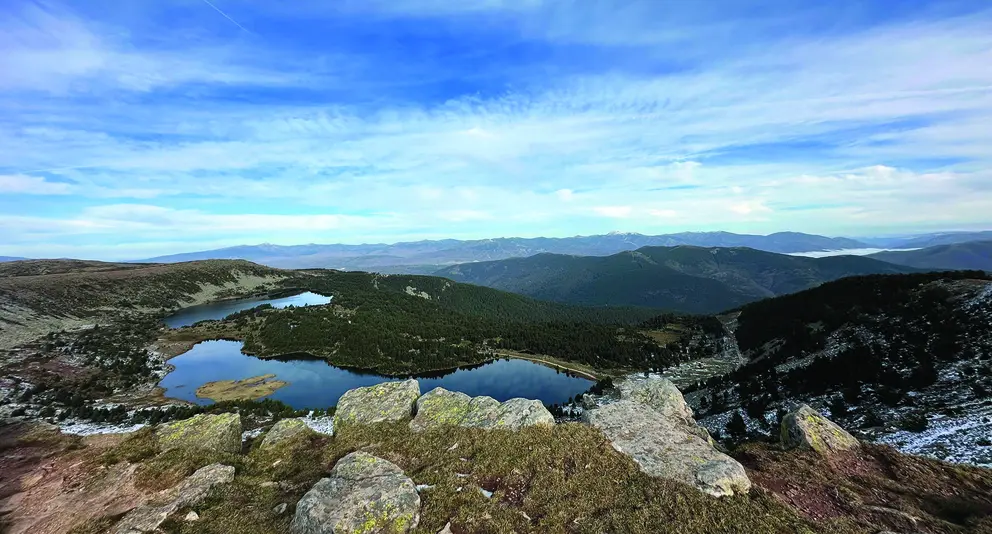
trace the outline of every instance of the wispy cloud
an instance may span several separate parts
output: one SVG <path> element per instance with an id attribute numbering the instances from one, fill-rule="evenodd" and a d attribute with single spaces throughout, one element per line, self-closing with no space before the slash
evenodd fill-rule
<path id="1" fill-rule="evenodd" d="M 92 236 L 81 251 L 120 250 L 101 234 L 189 249 L 214 243 L 390 240 L 433 236 L 558 235 L 605 232 L 621 221 L 625 229 L 647 232 L 719 229 L 762 232 L 790 229 L 839 235 L 990 224 L 992 120 L 992 13 L 944 3 L 914 8 L 869 6 L 858 16 L 843 14 L 834 27 L 823 27 L 820 8 L 782 4 L 774 15 L 750 11 L 733 2 L 715 11 L 646 2 L 580 4 L 565 0 L 450 2 L 419 0 L 295 4 L 292 11 L 274 4 L 238 4 L 236 28 L 202 3 L 173 0 L 118 15 L 98 7 L 19 1 L 0 10 L 0 71 L 18 74 L 0 77 L 0 207 L 12 229 L 0 241 L 0 253 L 25 254 L 27 243 L 64 247 L 80 235 Z M 141 210 L 110 216 L 121 205 L 142 206 Z M 142 224 L 154 215 L 159 233 Z"/>

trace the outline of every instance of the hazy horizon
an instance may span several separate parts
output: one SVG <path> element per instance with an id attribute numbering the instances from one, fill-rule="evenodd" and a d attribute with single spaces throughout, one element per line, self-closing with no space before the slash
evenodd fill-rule
<path id="1" fill-rule="evenodd" d="M 13 0 L 0 7 L 0 71 L 0 114 L 0 255 L 123 260 L 257 243 L 391 243 L 434 239 L 597 235 L 619 230 L 654 235 L 698 230 L 756 234 L 792 231 L 831 236 L 881 236 L 990 228 L 992 208 L 992 8 L 979 1 L 864 2 L 852 0 L 810 5 L 779 0 L 755 8 L 727 0 L 699 4 L 624 0 L 577 2 L 570 0 L 352 0 L 276 3 L 253 0 L 170 0 L 128 3 Z"/>

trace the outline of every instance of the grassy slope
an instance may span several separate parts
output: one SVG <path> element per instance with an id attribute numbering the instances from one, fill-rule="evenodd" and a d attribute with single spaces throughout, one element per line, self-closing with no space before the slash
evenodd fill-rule
<path id="1" fill-rule="evenodd" d="M 708 248 L 681 246 L 677 247 L 647 247 L 606 257 L 583 257 L 546 254 L 525 258 L 458 265 L 440 270 L 436 274 L 460 281 L 512 291 L 538 298 L 584 305 L 637 305 L 693 313 L 713 313 L 766 297 L 798 291 L 827 281 L 858 274 L 892 273 L 907 272 L 910 268 L 888 264 L 877 260 L 848 256 L 816 259 L 783 255 L 742 248 Z"/>
<path id="2" fill-rule="evenodd" d="M 201 466 L 218 460 L 238 468 L 234 483 L 217 488 L 197 510 L 201 519 L 194 523 L 171 520 L 162 525 L 166 533 L 237 532 L 248 534 L 286 532 L 297 501 L 340 457 L 359 449 L 396 463 L 416 483 L 432 486 L 422 492 L 421 520 L 414 533 L 437 533 L 450 521 L 459 534 L 492 533 L 634 533 L 728 534 L 735 533 L 873 534 L 880 531 L 948 533 L 987 532 L 990 527 L 992 472 L 903 455 L 886 447 L 866 446 L 862 451 L 825 460 L 805 451 L 784 452 L 768 445 L 748 444 L 734 453 L 748 470 L 756 488 L 747 496 L 714 499 L 686 486 L 644 475 L 632 460 L 612 448 L 599 431 L 581 424 L 561 424 L 552 429 L 530 428 L 515 432 L 451 428 L 412 434 L 405 422 L 343 429 L 336 436 L 306 436 L 265 451 L 254 448 L 247 455 L 201 455 L 176 451 L 160 454 L 147 432 L 140 432 L 101 457 L 109 463 L 126 459 L 139 463 L 138 487 L 157 490 L 171 485 Z M 269 511 L 279 503 L 290 504 L 286 514 L 276 515 Z M 88 527 L 108 527 L 113 521 L 96 519 Z M 478 488 L 493 492 L 492 499 L 485 498 Z M 95 532 L 99 529 L 83 527 L 74 532 Z"/>
<path id="3" fill-rule="evenodd" d="M 957 244 L 943 245 L 910 251 L 894 251 L 882 252 L 870 255 L 870 257 L 887 262 L 924 269 L 951 270 L 981 270 L 992 271 L 992 241 L 980 241 Z"/>

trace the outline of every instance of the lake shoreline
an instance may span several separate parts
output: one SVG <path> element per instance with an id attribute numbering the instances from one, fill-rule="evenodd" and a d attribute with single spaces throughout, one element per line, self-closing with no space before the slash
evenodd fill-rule
<path id="1" fill-rule="evenodd" d="M 302 352 L 262 357 L 243 351 L 242 340 L 206 340 L 227 345 L 184 344 L 194 350 L 196 346 L 202 347 L 197 355 L 183 362 L 169 362 L 169 371 L 159 381 L 155 393 L 163 399 L 201 404 L 204 399 L 216 400 L 213 396 L 200 394 L 193 397 L 190 392 L 199 391 L 205 384 L 234 385 L 262 375 L 273 375 L 286 383 L 266 395 L 298 408 L 323 407 L 328 389 L 343 388 L 340 392 L 381 382 L 416 379 L 428 390 L 437 387 L 505 400 L 518 397 L 537 398 L 548 405 L 559 404 L 588 390 L 596 381 L 596 375 L 577 369 L 571 369 L 536 356 L 518 357 L 508 354 L 491 354 L 476 362 L 433 370 L 421 370 L 416 373 L 385 373 L 372 369 L 335 364 L 327 359 Z M 172 358 L 190 353 L 186 351 Z"/>

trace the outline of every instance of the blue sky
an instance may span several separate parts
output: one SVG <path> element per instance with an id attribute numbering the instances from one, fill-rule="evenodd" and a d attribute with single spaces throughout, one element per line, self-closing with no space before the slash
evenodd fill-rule
<path id="1" fill-rule="evenodd" d="M 328 1 L 156 0 L 63 2 L 7 0 L 0 11 L 0 255 L 126 259 L 245 243 L 388 242 L 444 237 L 561 236 L 626 231 L 649 233 L 718 230 L 760 233 L 789 230 L 836 235 L 863 235 L 990 227 L 992 220 L 992 9 L 986 1 L 850 1 L 692 2 L 652 0 L 342 0 Z"/>

